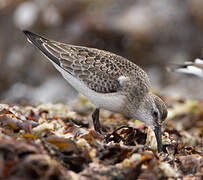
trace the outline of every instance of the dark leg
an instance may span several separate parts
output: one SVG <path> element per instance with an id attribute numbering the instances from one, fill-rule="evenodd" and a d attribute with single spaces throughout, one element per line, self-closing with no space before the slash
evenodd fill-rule
<path id="1" fill-rule="evenodd" d="M 93 123 L 95 131 L 99 132 L 100 134 L 104 134 L 102 133 L 102 129 L 99 119 L 99 110 L 100 112 L 99 108 L 96 108 L 96 109 L 93 113 L 92 115 Z"/>

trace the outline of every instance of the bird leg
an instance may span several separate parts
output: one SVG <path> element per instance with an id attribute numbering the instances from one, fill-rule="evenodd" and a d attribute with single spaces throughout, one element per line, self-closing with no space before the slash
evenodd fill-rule
<path id="1" fill-rule="evenodd" d="M 96 109 L 93 113 L 92 115 L 93 123 L 95 131 L 100 132 L 98 133 L 103 134 L 101 125 L 99 119 L 99 113 L 100 109 L 98 108 L 96 108 Z"/>

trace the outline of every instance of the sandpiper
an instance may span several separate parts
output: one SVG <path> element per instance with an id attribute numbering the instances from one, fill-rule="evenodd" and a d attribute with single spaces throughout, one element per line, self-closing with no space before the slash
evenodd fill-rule
<path id="1" fill-rule="evenodd" d="M 203 60 L 198 58 L 193 62 L 191 61 L 185 62 L 182 64 L 175 64 L 174 67 L 168 68 L 169 71 L 174 71 L 179 73 L 192 74 L 201 78 L 203 78 Z"/>
<path id="2" fill-rule="evenodd" d="M 150 126 L 154 130 L 157 142 L 158 153 L 162 151 L 162 144 L 161 127 L 162 121 L 166 119 L 167 115 L 167 109 L 165 103 L 157 96 L 150 92 L 150 83 L 147 74 L 139 67 L 125 58 L 106 51 L 93 48 L 71 45 L 62 43 L 47 39 L 28 31 L 23 31 L 29 41 L 42 51 L 42 52 L 62 75 L 78 92 L 86 96 L 96 107 L 96 109 L 92 115 L 94 128 L 100 133 L 103 133 L 99 120 L 99 112 L 101 108 L 122 114 L 127 117 L 138 119 Z"/>

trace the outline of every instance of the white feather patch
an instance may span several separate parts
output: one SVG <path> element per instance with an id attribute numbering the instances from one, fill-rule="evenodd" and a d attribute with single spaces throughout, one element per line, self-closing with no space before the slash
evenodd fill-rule
<path id="1" fill-rule="evenodd" d="M 120 76 L 117 80 L 118 80 L 119 84 L 122 86 L 124 83 L 125 82 L 129 80 L 129 77 L 124 76 Z"/>
<path id="2" fill-rule="evenodd" d="M 195 60 L 195 64 L 203 64 L 203 60 L 202 60 L 198 58 L 196 59 Z"/>
<path id="3" fill-rule="evenodd" d="M 27 41 L 32 44 L 34 44 L 29 40 L 31 39 L 27 38 Z"/>
<path id="4" fill-rule="evenodd" d="M 181 68 L 176 70 L 177 72 L 191 74 L 198 76 L 203 78 L 203 70 L 200 68 L 192 66 L 188 66 L 187 68 Z"/>

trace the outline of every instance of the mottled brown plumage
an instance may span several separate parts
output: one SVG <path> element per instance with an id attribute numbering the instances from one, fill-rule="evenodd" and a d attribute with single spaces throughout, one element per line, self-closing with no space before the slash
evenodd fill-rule
<path id="1" fill-rule="evenodd" d="M 129 77 L 133 80 L 136 85 L 134 91 L 141 93 L 140 89 L 144 88 L 142 93 L 146 93 L 149 89 L 149 81 L 146 73 L 139 67 L 133 63 L 126 59 L 122 57 L 109 52 L 92 48 L 77 46 L 70 45 L 50 40 L 44 38 L 41 39 L 43 47 L 45 47 L 49 54 L 58 58 L 58 62 L 62 68 L 63 68 L 68 72 L 79 79 L 87 85 L 91 89 L 97 92 L 104 93 L 108 93 L 115 92 L 119 91 L 121 87 L 118 81 L 119 76 L 124 76 Z M 137 90 L 138 86 L 140 90 Z"/>
<path id="2" fill-rule="evenodd" d="M 109 52 L 92 48 L 71 45 L 58 42 L 44 38 L 28 31 L 24 31 L 25 34 L 32 43 L 36 46 L 47 56 L 50 61 L 69 83 L 77 90 L 85 95 L 97 108 L 93 115 L 93 121 L 95 129 L 102 134 L 101 126 L 99 122 L 99 109 L 102 108 L 123 114 L 129 117 L 136 118 L 144 122 L 154 129 L 158 144 L 158 151 L 161 152 L 161 122 L 167 117 L 167 110 L 163 101 L 158 97 L 150 93 L 150 83 L 147 74 L 138 66 L 126 59 L 122 57 Z"/>

